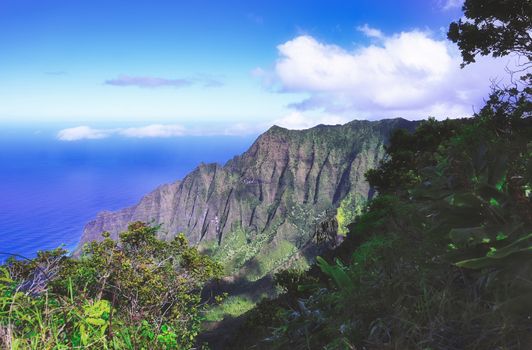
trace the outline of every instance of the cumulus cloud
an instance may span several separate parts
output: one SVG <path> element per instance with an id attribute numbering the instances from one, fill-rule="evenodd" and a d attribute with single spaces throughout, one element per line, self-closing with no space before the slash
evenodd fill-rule
<path id="1" fill-rule="evenodd" d="M 186 134 L 186 130 L 183 126 L 179 125 L 172 125 L 155 124 L 142 127 L 128 128 L 119 130 L 119 134 L 123 136 L 130 137 L 140 138 L 161 137 L 171 137 L 182 136 Z"/>
<path id="2" fill-rule="evenodd" d="M 215 77 L 205 75 L 201 75 L 197 77 L 189 78 L 178 78 L 174 79 L 146 76 L 139 76 L 121 75 L 116 78 L 107 80 L 103 84 L 114 86 L 123 87 L 133 86 L 143 88 L 155 88 L 166 87 L 181 88 L 190 86 L 196 84 L 205 87 L 216 87 L 223 86 L 223 82 Z"/>
<path id="3" fill-rule="evenodd" d="M 75 141 L 87 139 L 102 139 L 107 137 L 112 134 L 112 130 L 102 129 L 96 129 L 86 126 L 79 126 L 77 127 L 69 128 L 58 131 L 57 137 L 59 140 L 66 141 Z"/>
<path id="4" fill-rule="evenodd" d="M 439 117 L 455 117 L 471 115 L 474 107 L 478 108 L 489 92 L 491 78 L 499 78 L 507 76 L 504 69 L 508 63 L 505 59 L 481 58 L 473 65 L 460 69 L 461 58 L 457 49 L 448 41 L 435 39 L 427 32 L 416 30 L 385 36 L 379 30 L 365 26 L 361 30 L 374 38 L 379 37 L 379 42 L 350 51 L 336 45 L 321 42 L 308 35 L 299 36 L 278 46 L 279 57 L 272 72 L 279 92 L 290 93 L 305 93 L 309 95 L 307 99 L 294 103 L 289 106 L 299 111 L 320 110 L 332 115 L 346 115 L 366 118 L 403 116 L 411 118 L 425 118 L 429 115 Z M 255 76 L 272 79 L 264 70 L 256 69 Z"/>
<path id="5" fill-rule="evenodd" d="M 357 30 L 361 32 L 368 37 L 372 38 L 381 39 L 384 37 L 384 34 L 378 29 L 370 27 L 368 24 L 365 24 L 362 26 L 357 27 Z"/>

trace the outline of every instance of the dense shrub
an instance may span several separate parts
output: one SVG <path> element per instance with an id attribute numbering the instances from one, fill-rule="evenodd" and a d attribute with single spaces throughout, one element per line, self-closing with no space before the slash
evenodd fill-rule
<path id="1" fill-rule="evenodd" d="M 200 328 L 201 318 L 200 289 L 207 280 L 218 277 L 221 272 L 221 267 L 189 245 L 184 236 L 179 235 L 170 241 L 161 241 L 156 238 L 157 227 L 151 227 L 136 221 L 114 242 L 105 232 L 103 241 L 87 243 L 79 260 L 66 256 L 66 251 L 60 249 L 49 252 L 41 252 L 34 260 L 28 261 L 9 260 L 1 269 L 0 290 L 0 347 L 16 349 L 59 349 L 82 348 L 105 349 L 188 349 L 193 345 Z"/>

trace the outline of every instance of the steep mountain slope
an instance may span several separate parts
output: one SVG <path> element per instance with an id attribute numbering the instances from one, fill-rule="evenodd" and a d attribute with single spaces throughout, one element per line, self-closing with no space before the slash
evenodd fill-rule
<path id="1" fill-rule="evenodd" d="M 379 193 L 349 227 L 347 237 L 337 248 L 324 253 L 308 271 L 285 270 L 275 276 L 275 281 L 284 293 L 273 299 L 265 299 L 239 319 L 239 324 L 224 322 L 223 332 L 205 332 L 202 336 L 213 349 L 291 349 L 296 350 L 319 349 L 436 349 L 440 350 L 459 349 L 479 350 L 490 349 L 532 349 L 532 123 L 530 99 L 522 99 L 517 108 L 496 96 L 476 117 L 462 120 L 429 121 L 420 125 L 413 134 L 396 133 L 390 139 L 387 160 L 369 175 L 370 183 L 379 189 Z"/>
<path id="2" fill-rule="evenodd" d="M 322 221 L 334 215 L 337 207 L 347 195 L 357 201 L 362 201 L 370 195 L 370 189 L 364 178 L 365 171 L 375 166 L 384 155 L 384 146 L 391 131 L 398 127 L 412 130 L 417 123 L 398 118 L 373 122 L 365 121 L 353 121 L 344 125 L 328 126 L 320 125 L 308 130 L 296 131 L 274 126 L 258 138 L 249 150 L 227 162 L 224 166 L 216 164 L 201 164 L 181 181 L 161 186 L 143 198 L 135 206 L 115 212 L 103 212 L 85 226 L 81 242 L 100 240 L 102 231 L 109 231 L 114 239 L 129 223 L 136 220 L 160 224 L 162 235 L 169 238 L 180 232 L 184 232 L 191 242 L 213 248 L 225 262 L 236 268 L 266 249 L 268 254 L 285 257 L 296 251 L 308 242 Z"/>

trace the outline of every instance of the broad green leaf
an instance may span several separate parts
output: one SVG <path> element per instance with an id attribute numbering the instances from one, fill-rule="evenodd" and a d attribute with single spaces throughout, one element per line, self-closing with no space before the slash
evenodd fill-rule
<path id="1" fill-rule="evenodd" d="M 509 255 L 501 256 L 497 256 L 491 255 L 483 257 L 465 260 L 455 263 L 456 266 L 464 268 L 473 269 L 481 269 L 489 267 L 499 266 L 501 264 L 502 260 L 506 258 L 510 259 L 513 257 Z M 527 247 L 529 248 L 520 249 L 512 252 L 512 254 L 521 254 L 532 255 L 532 247 Z M 532 256 L 527 258 L 530 259 Z"/>

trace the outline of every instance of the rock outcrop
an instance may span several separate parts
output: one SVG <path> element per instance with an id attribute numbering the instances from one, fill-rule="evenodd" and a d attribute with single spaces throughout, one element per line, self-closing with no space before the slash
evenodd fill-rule
<path id="1" fill-rule="evenodd" d="M 267 245 L 274 245 L 282 239 L 298 247 L 306 242 L 320 222 L 334 214 L 339 204 L 346 195 L 353 194 L 358 198 L 367 198 L 371 192 L 363 174 L 378 163 L 384 155 L 384 146 L 392 130 L 396 128 L 414 129 L 417 123 L 401 119 L 374 121 L 353 121 L 344 125 L 326 126 L 322 125 L 306 130 L 296 131 L 274 126 L 260 136 L 246 152 L 233 158 L 223 166 L 216 164 L 201 164 L 183 179 L 171 184 L 162 185 L 141 199 L 139 203 L 132 207 L 114 212 L 103 212 L 85 226 L 81 242 L 100 240 L 102 231 L 109 231 L 114 239 L 130 222 L 139 220 L 161 225 L 161 237 L 170 238 L 181 232 L 185 233 L 192 243 L 211 242 L 211 246 L 219 245 L 236 230 L 244 231 L 248 242 L 260 239 Z"/>

